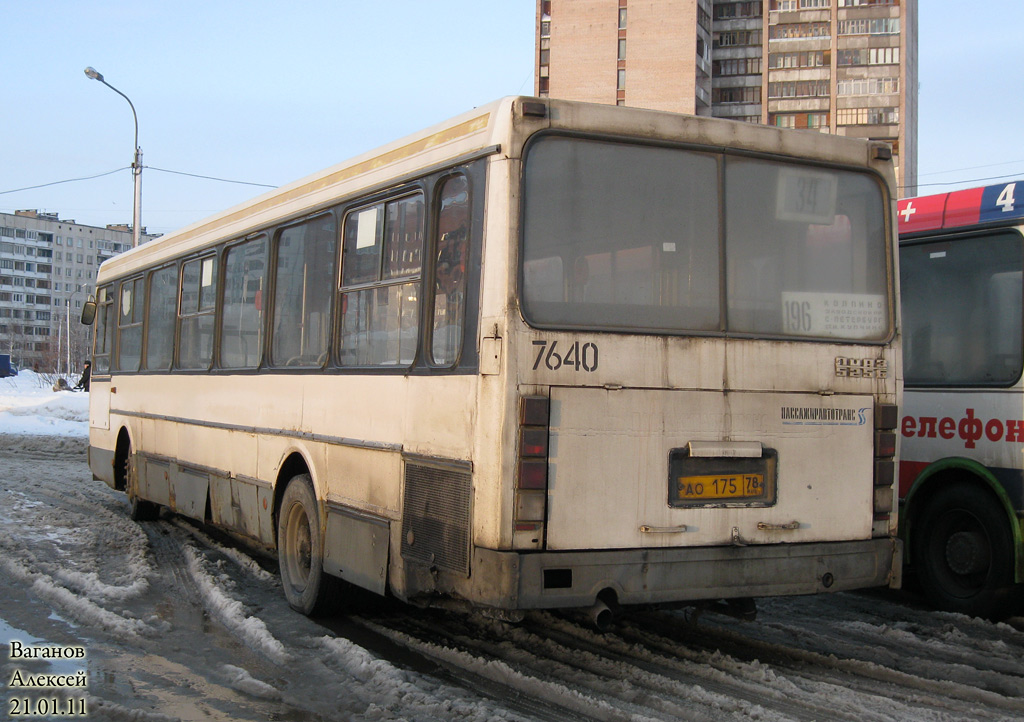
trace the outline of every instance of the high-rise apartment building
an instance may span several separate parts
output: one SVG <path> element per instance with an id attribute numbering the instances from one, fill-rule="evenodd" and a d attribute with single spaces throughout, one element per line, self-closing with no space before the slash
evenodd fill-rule
<path id="1" fill-rule="evenodd" d="M 888 141 L 893 147 L 901 196 L 916 195 L 917 97 L 916 0 L 538 0 L 536 91 L 537 95 L 650 108 Z"/>
<path id="2" fill-rule="evenodd" d="M 72 220 L 62 220 L 55 214 L 26 210 L 12 214 L 0 213 L 0 353 L 11 354 L 12 359 L 18 366 L 50 371 L 55 370 L 60 346 L 60 358 L 66 360 L 70 347 L 73 366 L 77 369 L 88 354 L 89 332 L 78 321 L 83 303 L 95 289 L 96 270 L 103 261 L 132 247 L 132 230 L 128 226 L 112 225 L 102 228 L 79 224 Z M 157 238 L 143 233 L 142 242 Z"/>

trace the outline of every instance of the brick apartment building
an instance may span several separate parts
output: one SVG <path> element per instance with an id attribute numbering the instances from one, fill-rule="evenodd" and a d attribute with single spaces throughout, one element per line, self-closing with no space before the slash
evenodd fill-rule
<path id="1" fill-rule="evenodd" d="M 917 176 L 917 0 L 537 0 L 535 91 L 536 95 L 649 108 L 887 141 L 893 146 L 900 196 L 916 195 Z"/>

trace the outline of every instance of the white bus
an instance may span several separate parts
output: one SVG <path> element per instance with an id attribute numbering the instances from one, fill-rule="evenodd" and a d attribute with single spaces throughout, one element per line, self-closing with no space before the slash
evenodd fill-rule
<path id="1" fill-rule="evenodd" d="M 900 567 L 894 501 L 899 356 L 891 153 L 886 145 L 683 115 L 550 100 L 508 98 L 391 144 L 113 258 L 99 269 L 89 460 L 96 476 L 129 495 L 137 519 L 164 507 L 277 548 L 287 601 L 305 614 L 345 594 L 346 583 L 415 603 L 442 601 L 516 615 L 537 608 L 591 608 L 600 620 L 618 606 L 753 598 L 898 584 Z"/>
<path id="2" fill-rule="evenodd" d="M 900 466 L 901 525 L 909 562 L 929 600 L 940 609 L 997 618 L 1024 608 L 1024 384 L 1022 277 L 1024 270 L 1024 181 L 901 200 L 899 206 L 902 304 L 905 333 L 905 398 Z"/>

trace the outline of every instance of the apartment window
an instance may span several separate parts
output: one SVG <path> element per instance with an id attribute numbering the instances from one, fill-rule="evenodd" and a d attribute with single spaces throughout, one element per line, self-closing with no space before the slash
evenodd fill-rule
<path id="1" fill-rule="evenodd" d="M 717 77 L 721 77 L 745 75 L 760 74 L 762 71 L 762 62 L 761 58 L 738 58 L 740 59 L 720 60 L 713 61 L 713 74 Z"/>
<path id="2" fill-rule="evenodd" d="M 710 34 L 712 30 L 711 23 L 711 17 L 703 5 L 698 4 L 697 9 L 697 19 L 698 27 L 708 34 Z"/>
<path id="3" fill-rule="evenodd" d="M 885 34 L 898 34 L 900 30 L 900 18 L 872 18 L 870 19 L 851 19 L 839 21 L 838 31 L 839 35 L 851 35 L 868 34 L 872 35 Z"/>
<path id="4" fill-rule="evenodd" d="M 888 48 L 871 48 L 869 51 L 869 64 L 873 65 L 882 64 L 898 64 L 900 61 L 900 49 L 897 47 L 892 47 Z"/>
<path id="5" fill-rule="evenodd" d="M 818 81 L 801 81 L 769 83 L 769 98 L 776 99 L 811 97 L 829 97 L 829 86 L 828 81 L 820 80 Z"/>
<path id="6" fill-rule="evenodd" d="M 821 67 L 827 64 L 827 55 L 825 51 L 808 51 L 804 52 L 774 53 L 769 54 L 769 68 L 774 69 L 805 68 Z"/>
<path id="7" fill-rule="evenodd" d="M 899 123 L 899 108 L 889 107 L 887 108 L 861 108 L 839 109 L 837 113 L 837 124 L 841 126 L 864 125 L 894 125 Z"/>
<path id="8" fill-rule="evenodd" d="M 626 57 L 626 39 L 621 37 L 618 41 L 618 54 L 617 59 L 620 61 L 624 61 Z"/>
<path id="9" fill-rule="evenodd" d="M 873 6 L 890 6 L 899 4 L 900 0 L 839 0 L 839 7 L 850 7 Z"/>
<path id="10" fill-rule="evenodd" d="M 809 23 L 790 23 L 774 25 L 769 28 L 769 38 L 772 40 L 799 39 L 817 37 L 830 37 L 830 24 L 827 22 L 811 22 Z"/>
<path id="11" fill-rule="evenodd" d="M 625 69 L 618 69 L 617 74 L 617 90 L 625 90 Z"/>
<path id="12" fill-rule="evenodd" d="M 762 17 L 762 4 L 759 0 L 754 1 L 738 2 L 727 3 L 719 2 L 715 3 L 713 10 L 715 20 L 741 18 L 753 18 Z"/>
<path id="13" fill-rule="evenodd" d="M 899 92 L 899 78 L 869 78 L 867 79 L 851 79 L 837 81 L 837 94 L 841 96 L 864 95 L 894 94 Z"/>
<path id="14" fill-rule="evenodd" d="M 896 47 L 888 47 L 886 48 L 879 48 L 844 50 L 838 52 L 837 61 L 839 66 L 887 65 L 900 63 L 900 49 Z"/>
<path id="15" fill-rule="evenodd" d="M 626 30 L 627 14 L 627 9 L 623 7 L 624 8 L 619 8 L 618 15 L 618 29 L 622 30 Z"/>
<path id="16" fill-rule="evenodd" d="M 735 30 L 719 32 L 714 34 L 713 44 L 715 48 L 725 47 L 748 46 L 760 46 L 762 43 L 762 32 L 759 30 Z"/>
<path id="17" fill-rule="evenodd" d="M 741 103 L 746 104 L 761 103 L 761 86 L 755 87 L 723 88 L 714 88 L 712 92 L 712 102 L 716 104 Z"/>
<path id="18" fill-rule="evenodd" d="M 827 132 L 829 123 L 829 113 L 781 113 L 769 115 L 769 123 L 777 127 L 791 129 L 806 129 Z"/>

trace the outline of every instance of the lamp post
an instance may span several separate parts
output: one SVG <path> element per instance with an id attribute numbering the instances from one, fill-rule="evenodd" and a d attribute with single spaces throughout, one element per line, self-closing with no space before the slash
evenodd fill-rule
<path id="1" fill-rule="evenodd" d="M 131 108 L 135 125 L 134 159 L 132 166 L 134 181 L 133 226 L 133 247 L 137 247 L 140 243 L 141 223 L 141 188 L 142 154 L 138 141 L 138 123 L 137 116 L 134 106 L 128 96 L 105 81 L 103 75 L 91 67 L 87 67 L 84 72 L 90 78 L 102 83 L 125 99 Z"/>

